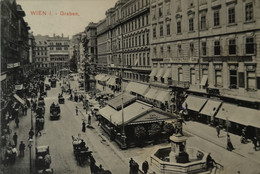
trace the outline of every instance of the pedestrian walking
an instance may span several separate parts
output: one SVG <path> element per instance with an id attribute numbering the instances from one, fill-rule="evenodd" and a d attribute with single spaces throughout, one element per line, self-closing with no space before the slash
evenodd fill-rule
<path id="1" fill-rule="evenodd" d="M 76 116 L 78 116 L 78 108 L 77 105 L 75 111 L 76 109 Z"/>
<path id="2" fill-rule="evenodd" d="M 19 146 L 20 156 L 20 157 L 24 157 L 25 143 L 24 145 L 23 141 L 21 141 Z"/>
<path id="3" fill-rule="evenodd" d="M 147 161 L 144 161 L 142 165 L 142 169 L 144 173 L 145 174 L 147 174 L 149 167 L 149 165 Z"/>
<path id="4" fill-rule="evenodd" d="M 29 139 L 32 139 L 34 135 L 34 132 L 32 128 L 31 128 L 29 132 Z"/>
<path id="5" fill-rule="evenodd" d="M 91 125 L 91 117 L 89 113 L 88 118 L 88 124 Z"/>
<path id="6" fill-rule="evenodd" d="M 219 138 L 220 132 L 220 126 L 218 126 L 220 125 L 216 126 L 217 135 Z"/>
<path id="7" fill-rule="evenodd" d="M 132 157 L 129 162 L 130 174 L 132 174 L 132 168 L 134 161 Z"/>
<path id="8" fill-rule="evenodd" d="M 17 115 L 15 119 L 16 127 L 19 128 L 19 119 Z"/>
<path id="9" fill-rule="evenodd" d="M 256 152 L 257 150 L 257 138 L 255 136 L 252 141 L 252 143 L 254 144 L 254 148 Z"/>
<path id="10" fill-rule="evenodd" d="M 16 131 L 13 136 L 13 139 L 15 147 L 17 146 L 18 134 L 17 136 Z"/>
<path id="11" fill-rule="evenodd" d="M 86 130 L 86 124 L 84 120 L 82 123 L 82 132 L 85 132 Z"/>
<path id="12" fill-rule="evenodd" d="M 232 144 L 231 141 L 230 137 L 231 136 L 227 135 L 227 150 L 231 151 L 235 149 Z"/>

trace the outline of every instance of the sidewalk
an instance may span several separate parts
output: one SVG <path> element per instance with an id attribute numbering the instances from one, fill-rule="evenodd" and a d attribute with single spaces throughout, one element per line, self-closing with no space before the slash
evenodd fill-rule
<path id="1" fill-rule="evenodd" d="M 227 139 L 227 132 L 222 130 L 220 131 L 220 135 L 218 139 L 217 135 L 216 128 L 201 123 L 189 121 L 190 122 L 186 122 L 186 126 L 184 123 L 183 126 L 183 130 L 188 133 L 201 138 L 210 142 L 225 149 L 226 149 Z M 255 151 L 254 149 L 254 145 L 250 142 L 246 144 L 242 144 L 240 141 L 240 136 L 229 133 L 231 140 L 232 143 L 235 149 L 232 152 L 244 157 L 248 159 L 250 159 L 254 161 L 260 165 L 260 151 Z"/>
<path id="2" fill-rule="evenodd" d="M 29 108 L 26 116 L 19 116 L 19 120 L 20 120 L 19 124 L 19 128 L 16 128 L 16 126 L 14 120 L 13 120 L 9 122 L 10 126 L 10 128 L 12 131 L 10 135 L 10 140 L 13 144 L 13 139 L 12 139 L 14 132 L 16 132 L 18 136 L 18 139 L 16 148 L 18 152 L 15 163 L 12 165 L 3 166 L 2 162 L 0 165 L 0 174 L 5 173 L 3 174 L 23 173 L 30 173 L 30 160 L 29 155 L 30 157 L 30 152 L 28 146 L 28 132 L 30 131 L 31 123 L 31 111 Z M 19 154 L 19 147 L 20 141 L 23 141 L 25 145 L 25 148 L 24 157 L 22 158 L 18 156 Z M 33 145 L 31 150 L 32 156 L 32 169 L 34 165 L 34 151 L 35 145 L 34 147 L 35 140 L 33 140 Z M 1 147 L 4 154 L 6 147 Z M 34 117 L 34 112 L 33 114 L 33 119 Z"/>

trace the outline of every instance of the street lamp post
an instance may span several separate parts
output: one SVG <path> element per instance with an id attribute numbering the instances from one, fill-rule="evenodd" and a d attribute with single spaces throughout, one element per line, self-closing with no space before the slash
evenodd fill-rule
<path id="1" fill-rule="evenodd" d="M 29 160 L 30 166 L 30 174 L 34 173 L 32 171 L 32 158 L 31 151 L 33 140 L 31 139 L 29 139 L 29 144 L 28 145 L 30 153 L 30 160 L 29 158 L 30 162 Z"/>

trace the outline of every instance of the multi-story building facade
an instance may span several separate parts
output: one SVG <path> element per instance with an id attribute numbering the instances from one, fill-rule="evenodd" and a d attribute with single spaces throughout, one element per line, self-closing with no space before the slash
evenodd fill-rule
<path id="1" fill-rule="evenodd" d="M 50 66 L 50 70 L 52 74 L 58 74 L 61 69 L 65 68 L 69 68 L 68 62 L 69 60 L 69 46 L 70 41 L 69 37 L 64 37 L 63 34 L 61 36 L 57 35 L 57 37 L 54 33 L 53 37 L 49 37 L 48 40 L 49 45 L 48 46 L 49 54 Z"/>
<path id="2" fill-rule="evenodd" d="M 98 60 L 97 59 L 97 24 L 92 22 L 88 24 L 88 25 L 85 29 L 85 40 L 86 38 L 85 43 L 86 41 L 85 46 L 86 51 L 85 53 L 88 60 L 92 63 L 97 64 Z"/>
<path id="3" fill-rule="evenodd" d="M 44 74 L 47 74 L 49 72 L 50 64 L 49 54 L 48 47 L 48 37 L 47 35 L 43 36 L 39 35 L 36 35 L 35 38 L 36 45 L 35 50 L 35 58 L 34 60 L 35 64 L 35 68 L 39 71 Z"/>
<path id="4" fill-rule="evenodd" d="M 43 73 L 48 74 L 48 73 L 55 74 L 59 74 L 59 71 L 64 68 L 69 68 L 69 50 L 70 42 L 69 37 L 63 37 L 63 33 L 61 36 L 57 35 L 56 37 L 55 33 L 52 38 L 47 35 L 44 36 L 40 35 L 35 36 L 36 47 L 35 48 L 35 67 Z"/>
<path id="5" fill-rule="evenodd" d="M 249 0 L 240 1 L 234 0 L 214 0 L 210 1 L 204 0 L 190 0 L 186 2 L 179 0 L 151 0 L 151 55 L 153 67 L 151 75 L 151 81 L 157 83 L 167 84 L 173 87 L 179 87 L 188 88 L 192 91 L 201 91 L 208 92 L 212 89 L 223 96 L 243 96 L 243 99 L 250 98 L 260 98 L 260 72 L 259 65 L 260 61 L 258 41 L 260 36 L 259 10 L 260 2 Z"/>
<path id="6" fill-rule="evenodd" d="M 150 4 L 148 0 L 133 0 L 129 1 L 121 0 L 116 3 L 114 8 L 109 9 L 106 13 L 106 18 L 98 23 L 97 28 L 98 62 L 99 65 L 107 64 L 109 72 L 114 75 L 118 75 L 123 70 L 123 78 L 130 80 L 134 80 L 148 82 L 149 80 L 149 74 L 151 70 L 150 63 L 150 49 L 149 45 L 150 29 L 149 25 L 150 23 L 149 17 L 150 7 L 149 9 Z"/>
<path id="7" fill-rule="evenodd" d="M 26 64 L 28 63 L 29 56 L 28 35 L 28 31 L 30 28 L 26 22 L 24 21 L 25 13 L 19 4 L 17 5 L 16 1 L 6 0 L 0 1 L 1 7 L 1 97 L 5 97 L 11 93 L 15 89 L 15 85 L 19 85 L 20 88 L 24 80 L 23 73 L 26 68 Z"/>
<path id="8" fill-rule="evenodd" d="M 108 62 L 109 52 L 110 48 L 109 41 L 109 33 L 107 27 L 108 29 L 107 21 L 105 18 L 97 23 L 97 55 L 98 59 L 97 66 L 98 69 L 103 72 L 107 72 Z"/>

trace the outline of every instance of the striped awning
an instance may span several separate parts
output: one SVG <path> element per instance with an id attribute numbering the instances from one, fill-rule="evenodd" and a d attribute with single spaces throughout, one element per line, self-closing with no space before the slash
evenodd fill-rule
<path id="1" fill-rule="evenodd" d="M 153 68 L 152 71 L 149 76 L 152 77 L 153 77 L 157 74 L 158 70 L 157 68 Z"/>
<path id="2" fill-rule="evenodd" d="M 164 103 L 164 102 L 169 100 L 169 94 L 170 96 L 169 91 L 161 90 L 159 91 L 158 92 L 158 93 L 156 97 L 156 101 L 157 100 Z"/>
<path id="3" fill-rule="evenodd" d="M 157 93 L 159 92 L 158 89 L 154 88 L 150 88 L 149 90 L 145 95 L 146 98 L 153 99 L 155 100 L 156 98 Z"/>
<path id="4" fill-rule="evenodd" d="M 160 68 L 157 74 L 156 75 L 157 78 L 160 78 L 164 76 L 165 69 L 164 68 Z"/>

